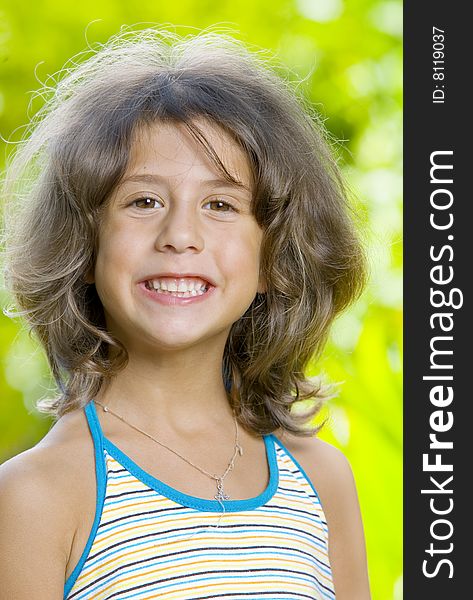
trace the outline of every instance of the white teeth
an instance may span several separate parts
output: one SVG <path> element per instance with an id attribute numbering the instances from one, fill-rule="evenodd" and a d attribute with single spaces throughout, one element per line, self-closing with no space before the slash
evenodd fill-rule
<path id="1" fill-rule="evenodd" d="M 198 291 L 194 290 L 187 292 L 174 292 L 172 293 L 168 291 L 166 292 L 160 289 L 156 289 L 156 293 L 160 294 L 171 295 L 178 297 L 183 297 L 187 298 L 190 297 L 203 295 L 206 292 L 202 290 Z"/>
<path id="2" fill-rule="evenodd" d="M 174 278 L 165 278 L 155 279 L 148 281 L 149 288 L 154 290 L 159 293 L 171 293 L 179 297 L 188 297 L 201 295 L 207 291 L 209 285 L 204 281 L 197 278 Z"/>

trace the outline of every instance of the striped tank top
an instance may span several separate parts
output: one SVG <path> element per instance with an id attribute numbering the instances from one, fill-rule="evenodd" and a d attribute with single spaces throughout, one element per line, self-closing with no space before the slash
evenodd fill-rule
<path id="1" fill-rule="evenodd" d="M 328 533 L 326 521 L 318 495 L 301 466 L 274 434 L 263 435 L 270 476 L 267 488 L 257 497 L 241 500 L 208 500 L 185 494 L 167 485 L 144 471 L 108 439 L 104 437 L 93 402 L 89 402 L 84 409 L 94 444 L 97 488 L 96 513 L 89 537 L 80 559 L 65 583 L 64 600 L 138 599 L 203 600 L 220 597 L 229 600 L 271 599 L 284 600 L 308 599 L 325 600 L 335 598 L 328 553 Z"/>

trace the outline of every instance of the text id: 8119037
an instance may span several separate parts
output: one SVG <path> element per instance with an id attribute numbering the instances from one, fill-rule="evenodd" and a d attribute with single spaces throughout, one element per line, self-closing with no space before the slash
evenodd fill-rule
<path id="1" fill-rule="evenodd" d="M 433 73 L 432 75 L 434 86 L 432 97 L 432 102 L 435 104 L 443 104 L 445 101 L 445 32 L 444 30 L 434 26 L 432 34 L 432 46 L 433 68 Z"/>

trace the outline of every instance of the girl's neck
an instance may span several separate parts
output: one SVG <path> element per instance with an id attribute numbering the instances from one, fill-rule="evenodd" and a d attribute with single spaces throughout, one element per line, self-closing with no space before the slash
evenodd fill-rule
<path id="1" fill-rule="evenodd" d="M 150 431 L 166 430 L 178 436 L 185 434 L 188 437 L 201 435 L 213 427 L 233 419 L 222 376 L 222 353 L 213 357 L 199 349 L 198 353 L 192 352 L 168 353 L 152 357 L 130 355 L 128 363 L 97 396 L 97 400 L 107 405 L 126 419 Z"/>

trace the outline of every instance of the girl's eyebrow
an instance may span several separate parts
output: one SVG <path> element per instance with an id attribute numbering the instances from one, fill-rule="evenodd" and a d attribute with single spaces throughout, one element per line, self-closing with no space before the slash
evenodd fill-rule
<path id="1" fill-rule="evenodd" d="M 158 173 L 139 173 L 129 176 L 122 180 L 122 184 L 130 182 L 135 183 L 168 183 L 168 178 L 158 174 Z M 237 188 L 251 192 L 250 188 L 239 180 L 230 181 L 222 178 L 216 178 L 214 179 L 202 179 L 198 182 L 206 187 L 218 187 Z"/>
<path id="2" fill-rule="evenodd" d="M 227 179 L 219 178 L 210 179 L 200 180 L 199 183 L 209 188 L 218 187 L 223 188 L 240 189 L 251 193 L 251 190 L 248 186 L 237 180 L 231 181 Z M 159 174 L 147 173 L 137 174 L 131 175 L 122 180 L 122 185 L 128 182 L 135 182 L 139 183 L 144 182 L 153 183 L 168 184 L 168 178 Z"/>

